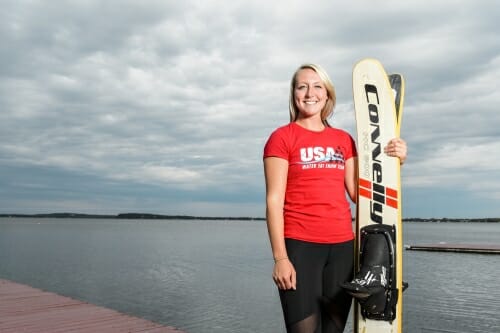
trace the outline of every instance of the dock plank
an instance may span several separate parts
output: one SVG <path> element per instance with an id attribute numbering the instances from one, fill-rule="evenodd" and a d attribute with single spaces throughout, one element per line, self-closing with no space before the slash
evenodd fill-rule
<path id="1" fill-rule="evenodd" d="M 446 243 L 442 243 L 434 244 L 410 245 L 405 247 L 407 250 L 420 251 L 450 252 L 465 253 L 491 254 L 500 254 L 500 245 L 496 244 L 460 244 Z"/>
<path id="2" fill-rule="evenodd" d="M 125 332 L 130 333 L 185 333 L 175 328 L 128 315 L 109 309 L 37 289 L 7 280 L 0 279 L 0 333 L 45 333 L 88 333 L 92 332 L 113 333 Z"/>

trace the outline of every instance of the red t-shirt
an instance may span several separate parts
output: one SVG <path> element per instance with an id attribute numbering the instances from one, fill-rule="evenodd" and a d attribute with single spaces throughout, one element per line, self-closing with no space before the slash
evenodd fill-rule
<path id="1" fill-rule="evenodd" d="M 284 207 L 284 237 L 305 241 L 320 243 L 336 243 L 348 241 L 354 238 L 350 205 L 346 196 L 344 181 L 345 173 L 345 161 L 357 155 L 354 141 L 348 133 L 342 130 L 328 127 L 320 132 L 310 131 L 293 122 L 274 130 L 264 148 L 264 157 L 278 157 L 287 160 L 289 165 Z"/>

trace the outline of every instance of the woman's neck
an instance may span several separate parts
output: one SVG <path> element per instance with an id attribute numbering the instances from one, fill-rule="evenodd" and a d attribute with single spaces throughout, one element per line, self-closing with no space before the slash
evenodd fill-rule
<path id="1" fill-rule="evenodd" d="M 325 125 L 321 120 L 320 118 L 300 118 L 295 121 L 299 126 L 309 130 L 318 132 L 324 130 L 326 126 Z"/>

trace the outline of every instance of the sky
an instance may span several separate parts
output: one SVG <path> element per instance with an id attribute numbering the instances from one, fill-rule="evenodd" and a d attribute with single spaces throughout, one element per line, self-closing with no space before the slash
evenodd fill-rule
<path id="1" fill-rule="evenodd" d="M 353 64 L 365 57 L 380 59 L 387 71 L 403 73 L 407 83 L 401 135 L 408 143 L 408 159 L 402 170 L 403 218 L 465 218 L 500 217 L 500 91 L 497 87 L 500 76 L 500 44 L 498 40 L 500 8 L 495 1 L 295 1 L 95 0 L 67 1 L 3 0 L 0 18 L 0 213 L 36 213 L 69 212 L 93 214 L 115 214 L 129 212 L 207 216 L 265 216 L 265 191 L 261 151 L 271 131 L 288 122 L 288 93 L 291 74 L 303 63 L 318 63 L 328 72 L 336 88 L 337 105 L 330 123 L 356 136 L 351 87 Z"/>

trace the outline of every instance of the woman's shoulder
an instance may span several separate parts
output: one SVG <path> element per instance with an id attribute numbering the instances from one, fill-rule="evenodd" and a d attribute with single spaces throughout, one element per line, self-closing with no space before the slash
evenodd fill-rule
<path id="1" fill-rule="evenodd" d="M 289 135 L 292 131 L 293 133 L 293 123 L 287 123 L 276 128 L 272 131 L 270 136 L 276 136 L 276 135 L 280 136 L 285 135 Z"/>
<path id="2" fill-rule="evenodd" d="M 330 127 L 327 129 L 333 133 L 338 136 L 340 136 L 348 138 L 352 138 L 352 135 L 348 132 L 345 130 L 338 128 L 334 127 Z"/>
<path id="3" fill-rule="evenodd" d="M 293 130 L 295 124 L 294 122 L 290 122 L 286 124 L 284 124 L 276 128 L 275 131 L 281 131 L 281 132 L 285 131 L 289 131 Z"/>

